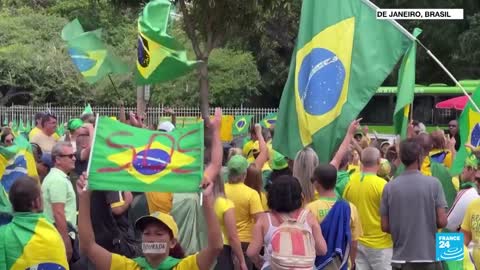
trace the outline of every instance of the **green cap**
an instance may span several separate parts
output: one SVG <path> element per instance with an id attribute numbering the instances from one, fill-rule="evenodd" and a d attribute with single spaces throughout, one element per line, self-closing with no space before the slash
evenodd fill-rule
<path id="1" fill-rule="evenodd" d="M 228 172 L 229 170 L 229 175 L 240 175 L 246 173 L 249 164 L 246 158 L 240 155 L 235 155 L 231 157 L 231 159 L 227 162 Z"/>
<path id="2" fill-rule="evenodd" d="M 473 152 L 472 152 L 471 151 L 465 160 L 465 166 L 469 167 L 476 168 L 478 167 L 479 161 L 476 156 Z"/>
<path id="3" fill-rule="evenodd" d="M 271 158 L 270 166 L 272 170 L 280 170 L 284 169 L 288 167 L 288 162 L 285 156 L 274 150 L 273 151 Z"/>
<path id="4" fill-rule="evenodd" d="M 83 123 L 83 121 L 82 120 L 78 118 L 75 118 L 68 121 L 67 127 L 69 131 L 74 131 L 82 127 Z"/>

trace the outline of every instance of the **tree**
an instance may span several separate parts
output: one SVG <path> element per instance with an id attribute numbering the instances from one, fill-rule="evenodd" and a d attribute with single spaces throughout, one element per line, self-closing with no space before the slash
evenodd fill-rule
<path id="1" fill-rule="evenodd" d="M 238 106 L 249 101 L 253 97 L 257 97 L 259 93 L 257 87 L 260 81 L 260 76 L 257 70 L 255 60 L 251 53 L 232 49 L 214 49 L 211 54 L 208 65 L 210 86 L 210 104 L 215 106 L 230 107 Z M 153 104 L 165 104 L 169 106 L 194 106 L 198 104 L 199 94 L 198 80 L 195 80 L 196 75 L 192 73 L 173 81 L 152 86 L 152 90 L 155 94 L 152 99 Z"/>
<path id="2" fill-rule="evenodd" d="M 228 40 L 237 34 L 249 29 L 256 16 L 258 10 L 257 1 L 253 0 L 238 1 L 234 0 L 177 0 L 183 19 L 183 23 L 184 29 L 192 45 L 193 50 L 198 60 L 202 61 L 198 68 L 200 99 L 200 108 L 202 116 L 206 122 L 208 122 L 209 112 L 209 76 L 208 63 L 211 52 L 214 48 L 222 46 Z"/>

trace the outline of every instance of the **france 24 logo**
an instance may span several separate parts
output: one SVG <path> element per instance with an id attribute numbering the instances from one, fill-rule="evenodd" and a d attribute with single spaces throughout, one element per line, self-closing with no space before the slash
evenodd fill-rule
<path id="1" fill-rule="evenodd" d="M 464 256 L 464 238 L 462 233 L 436 233 L 436 261 L 458 261 L 463 260 Z"/>

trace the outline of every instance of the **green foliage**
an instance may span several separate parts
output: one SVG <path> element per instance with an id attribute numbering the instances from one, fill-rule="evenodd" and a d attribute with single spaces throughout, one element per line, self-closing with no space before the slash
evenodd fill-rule
<path id="1" fill-rule="evenodd" d="M 260 76 L 256 68 L 255 61 L 251 53 L 227 49 L 215 49 L 210 56 L 208 67 L 209 68 L 210 94 L 209 98 L 210 102 L 213 106 L 240 106 L 243 102 L 246 106 L 251 98 L 257 97 L 259 93 L 257 87 L 260 81 Z M 156 85 L 152 89 L 155 93 L 153 97 L 153 104 L 164 104 L 170 106 L 197 106 L 199 94 L 198 80 L 196 79 L 197 73 L 190 73 L 190 74 L 172 82 Z"/>

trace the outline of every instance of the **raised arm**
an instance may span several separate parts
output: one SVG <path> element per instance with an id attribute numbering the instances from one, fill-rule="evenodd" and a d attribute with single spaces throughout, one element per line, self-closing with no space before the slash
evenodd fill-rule
<path id="1" fill-rule="evenodd" d="M 87 183 L 84 175 L 82 175 L 77 182 L 77 193 L 79 197 L 79 214 L 78 227 L 79 231 L 80 247 L 82 254 L 85 254 L 88 258 L 96 267 L 96 269 L 110 269 L 111 263 L 112 253 L 111 253 L 96 243 L 91 223 L 90 208 L 90 202 L 91 192 L 84 190 Z"/>
<path id="2" fill-rule="evenodd" d="M 209 270 L 215 262 L 223 247 L 223 241 L 220 226 L 214 210 L 214 201 L 215 199 L 212 193 L 214 182 L 213 180 L 220 172 L 223 153 L 220 137 L 221 109 L 217 108 L 216 107 L 214 120 L 210 122 L 210 127 L 212 130 L 212 137 L 211 162 L 207 167 L 202 184 L 203 189 L 204 187 L 203 196 L 203 210 L 207 228 L 207 235 L 208 243 L 206 248 L 200 251 L 197 257 L 197 265 L 200 270 Z"/>
<path id="3" fill-rule="evenodd" d="M 258 169 L 261 170 L 266 162 L 268 161 L 269 155 L 267 146 L 264 138 L 262 134 L 262 128 L 259 124 L 255 124 L 255 131 L 256 135 L 259 145 L 259 154 L 255 160 L 255 164 Z"/>
<path id="4" fill-rule="evenodd" d="M 349 126 L 345 137 L 338 150 L 333 158 L 330 163 L 333 166 L 338 170 L 342 159 L 349 150 L 349 147 L 352 140 L 355 132 L 358 128 L 360 124 L 361 119 L 356 119 L 358 120 L 354 120 Z"/>
<path id="5" fill-rule="evenodd" d="M 210 162 L 206 168 L 204 174 L 204 178 L 202 182 L 202 186 L 205 183 L 213 183 L 216 175 L 220 172 L 222 165 L 223 154 L 223 150 L 222 143 L 220 139 L 220 129 L 222 114 L 221 108 L 215 108 L 215 118 L 211 121 L 209 127 L 212 133 L 211 153 L 211 157 Z"/>

